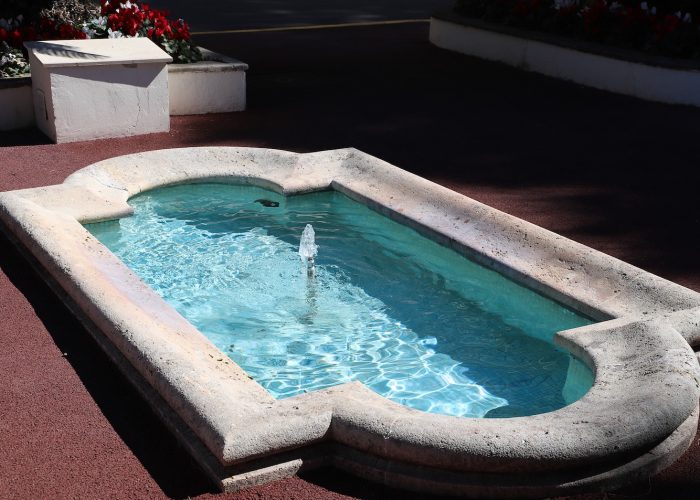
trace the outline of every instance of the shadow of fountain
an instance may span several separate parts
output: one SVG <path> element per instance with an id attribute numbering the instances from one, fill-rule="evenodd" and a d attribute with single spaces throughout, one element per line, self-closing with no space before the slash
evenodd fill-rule
<path id="1" fill-rule="evenodd" d="M 184 498 L 217 490 L 165 427 L 136 390 L 123 376 L 80 323 L 37 274 L 15 246 L 0 231 L 0 269 L 32 305 L 36 314 L 45 327 L 59 350 L 66 354 L 66 358 L 89 394 L 112 427 L 141 463 L 167 496 L 171 498 Z"/>

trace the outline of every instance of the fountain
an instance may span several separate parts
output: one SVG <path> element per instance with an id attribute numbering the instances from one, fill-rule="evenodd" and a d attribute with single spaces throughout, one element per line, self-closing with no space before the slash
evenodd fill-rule
<path id="1" fill-rule="evenodd" d="M 318 247 L 315 243 L 315 232 L 311 224 L 306 224 L 306 225 L 301 237 L 298 253 L 306 267 L 308 277 L 314 277 L 316 272 L 315 269 L 315 256 L 317 255 Z"/>
<path id="2" fill-rule="evenodd" d="M 424 180 L 354 149 L 303 154 L 269 150 L 208 147 L 146 152 L 99 162 L 71 175 L 65 184 L 0 194 L 0 225 L 49 282 L 220 488 L 230 491 L 327 464 L 391 485 L 430 493 L 477 496 L 548 496 L 610 489 L 648 477 L 675 461 L 694 440 L 698 418 L 699 376 L 696 355 L 699 294 Z M 308 220 L 324 227 L 324 269 L 312 280 L 299 273 L 295 239 Z M 569 350 L 581 356 L 593 380 L 586 396 L 563 407 L 576 396 L 561 387 L 570 372 L 533 373 L 531 390 L 524 385 L 525 368 L 565 368 Z M 313 276 L 316 247 L 310 225 L 299 247 L 299 255 Z M 436 411 L 455 402 L 481 411 Z M 251 360 L 263 379 L 246 376 L 244 364 Z M 484 407 L 484 396 L 507 399 L 512 411 L 494 401 Z M 543 390 L 542 378 L 551 379 L 553 390 Z M 310 385 L 298 383 L 308 369 Z M 540 363 L 543 351 L 555 362 Z"/>

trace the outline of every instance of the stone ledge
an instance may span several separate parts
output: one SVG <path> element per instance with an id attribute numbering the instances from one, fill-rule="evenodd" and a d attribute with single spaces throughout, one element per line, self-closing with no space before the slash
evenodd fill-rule
<path id="1" fill-rule="evenodd" d="M 60 40 L 27 42 L 23 44 L 42 66 L 46 68 L 57 68 L 114 65 L 153 64 L 159 64 L 172 62 L 172 58 L 148 38 L 137 37 L 137 38 L 90 39 L 78 40 Z"/>
<path id="2" fill-rule="evenodd" d="M 169 73 L 191 72 L 211 72 L 246 71 L 250 68 L 247 64 L 236 59 L 199 47 L 204 59 L 195 63 L 181 64 L 172 63 L 168 65 L 168 69 Z"/>

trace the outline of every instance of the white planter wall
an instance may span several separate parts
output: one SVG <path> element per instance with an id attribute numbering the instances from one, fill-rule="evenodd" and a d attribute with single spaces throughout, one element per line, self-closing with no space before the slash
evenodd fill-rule
<path id="1" fill-rule="evenodd" d="M 29 127 L 34 124 L 34 114 L 32 100 L 32 93 L 31 78 L 27 77 L 20 77 L 16 78 L 0 79 L 0 131 L 5 131 Z"/>
<path id="2" fill-rule="evenodd" d="M 608 91 L 666 103 L 700 106 L 700 71 L 695 69 L 674 68 L 647 64 L 595 54 L 532 39 L 524 38 L 432 17 L 430 29 L 430 42 L 439 47 L 488 60 L 500 62 L 526 70 Z"/>
<path id="3" fill-rule="evenodd" d="M 186 115 L 243 111 L 246 106 L 246 72 L 248 65 L 237 60 L 201 48 L 205 61 L 189 64 L 168 64 L 169 81 L 170 109 L 170 115 Z"/>
<path id="4" fill-rule="evenodd" d="M 167 64 L 168 107 L 170 115 L 186 115 L 243 111 L 246 107 L 246 73 L 248 65 L 240 61 L 200 48 L 204 56 L 204 61 L 192 64 Z M 48 119 L 44 99 L 38 99 L 42 95 L 32 97 L 32 77 L 0 79 L 0 131 L 19 129 L 35 125 L 34 99 L 39 100 L 38 104 L 44 111 L 44 122 Z M 80 107 L 87 111 L 88 107 L 84 102 Z M 64 75 L 70 79 L 72 75 Z M 84 88 L 76 91 L 83 92 Z"/>

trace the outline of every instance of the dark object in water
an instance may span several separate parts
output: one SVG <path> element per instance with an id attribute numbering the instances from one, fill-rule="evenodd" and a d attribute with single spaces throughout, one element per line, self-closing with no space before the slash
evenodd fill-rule
<path id="1" fill-rule="evenodd" d="M 269 200 L 265 199 L 258 199 L 254 201 L 266 207 L 279 207 L 279 202 Z"/>

